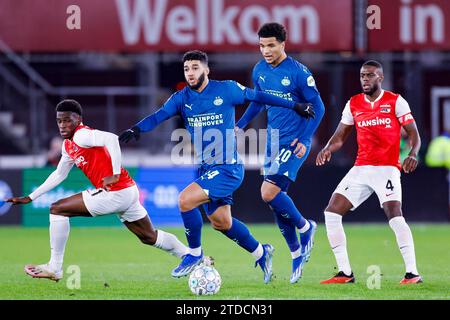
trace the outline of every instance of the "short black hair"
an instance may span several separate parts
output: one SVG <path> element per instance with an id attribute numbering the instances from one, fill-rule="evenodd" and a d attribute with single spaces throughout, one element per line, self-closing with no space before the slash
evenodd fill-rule
<path id="1" fill-rule="evenodd" d="M 206 53 L 202 51 L 198 50 L 193 50 L 185 53 L 183 56 L 182 62 L 193 60 L 198 60 L 205 64 L 206 65 L 208 65 L 208 57 Z"/>
<path id="2" fill-rule="evenodd" d="M 281 24 L 274 22 L 270 23 L 267 23 L 261 26 L 258 32 L 258 36 L 261 38 L 267 38 L 274 37 L 280 42 L 284 42 L 287 38 L 287 32 L 284 26 Z"/>
<path id="3" fill-rule="evenodd" d="M 383 68 L 381 63 L 375 60 L 369 60 L 365 62 L 364 62 L 362 66 L 362 67 L 367 66 L 373 66 L 379 69 L 383 70 Z"/>
<path id="4" fill-rule="evenodd" d="M 65 99 L 58 103 L 55 109 L 56 112 L 63 112 L 70 111 L 76 113 L 81 116 L 82 116 L 82 108 L 80 104 L 75 100 L 71 99 Z"/>

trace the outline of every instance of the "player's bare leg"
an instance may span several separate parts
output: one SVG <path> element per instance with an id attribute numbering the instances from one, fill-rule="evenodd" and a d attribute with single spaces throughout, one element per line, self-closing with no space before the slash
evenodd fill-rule
<path id="1" fill-rule="evenodd" d="M 406 270 L 406 273 L 400 284 L 410 284 L 421 283 L 423 281 L 417 270 L 413 237 L 411 231 L 402 214 L 401 206 L 401 202 L 397 201 L 388 201 L 383 203 L 383 208 L 388 219 L 390 227 L 394 231 L 398 245 L 404 261 Z"/>
<path id="2" fill-rule="evenodd" d="M 208 217 L 214 229 L 219 231 L 224 232 L 230 229 L 232 225 L 231 205 L 225 205 L 220 207 L 214 212 L 214 213 L 209 216 Z"/>
<path id="3" fill-rule="evenodd" d="M 70 229 L 69 217 L 82 216 L 91 217 L 83 201 L 81 193 L 59 200 L 54 203 L 50 206 L 50 225 L 49 229 L 50 237 L 51 256 L 50 260 L 47 264 L 35 265 L 26 265 L 24 270 L 29 275 L 35 278 L 44 278 L 56 281 L 59 281 L 63 275 L 62 265 L 63 265 L 64 252 Z"/>
<path id="4" fill-rule="evenodd" d="M 181 212 L 185 212 L 191 210 L 200 206 L 201 205 L 206 203 L 210 201 L 209 197 L 201 187 L 200 185 L 195 182 L 190 183 L 179 195 L 179 207 Z"/>
<path id="5" fill-rule="evenodd" d="M 255 259 L 255 267 L 259 265 L 264 273 L 264 283 L 268 283 L 271 281 L 273 273 L 272 268 L 272 257 L 274 249 L 272 245 L 268 244 L 262 244 L 253 237 L 246 225 L 237 219 L 232 217 L 230 205 L 223 205 L 218 208 L 210 215 L 208 217 L 212 224 L 213 228 L 221 232 L 230 239 L 236 242 L 241 247 L 251 254 Z"/>
<path id="6" fill-rule="evenodd" d="M 347 251 L 346 235 L 345 234 L 342 223 L 342 218 L 353 206 L 349 200 L 344 196 L 338 193 L 333 193 L 328 205 L 324 212 L 327 235 L 330 245 L 335 256 L 339 271 L 336 275 L 329 279 L 320 282 L 323 284 L 328 284 L 351 283 L 355 281 L 350 264 Z"/>
<path id="7" fill-rule="evenodd" d="M 172 270 L 172 277 L 182 277 L 187 275 L 198 265 L 203 261 L 203 253 L 201 245 L 201 231 L 203 223 L 203 219 L 201 213 L 197 207 L 210 201 L 210 200 L 206 192 L 202 189 L 200 185 L 195 182 L 193 182 L 185 188 L 179 195 L 179 207 L 184 224 L 186 237 L 189 245 L 189 253 L 184 256 L 182 262 L 177 267 Z"/>
<path id="8" fill-rule="evenodd" d="M 261 186 L 261 196 L 262 198 L 266 203 L 272 201 L 276 196 L 280 191 L 281 193 L 281 188 L 279 187 L 275 184 L 270 183 L 266 181 L 264 181 Z"/>
<path id="9" fill-rule="evenodd" d="M 125 221 L 124 223 L 127 228 L 139 238 L 142 243 L 156 247 L 161 249 L 179 258 L 183 257 L 185 255 L 190 251 L 183 243 L 182 244 L 176 236 L 170 233 L 160 230 L 156 230 L 153 226 L 149 217 L 145 215 L 145 217 L 136 221 L 131 222 Z"/>

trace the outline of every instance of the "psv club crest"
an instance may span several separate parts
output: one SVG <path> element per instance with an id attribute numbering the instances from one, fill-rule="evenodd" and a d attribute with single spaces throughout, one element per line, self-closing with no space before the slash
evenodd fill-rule
<path id="1" fill-rule="evenodd" d="M 224 101 L 223 100 L 219 95 L 218 98 L 217 96 L 213 102 L 215 106 L 219 106 L 223 104 Z"/>
<path id="2" fill-rule="evenodd" d="M 291 82 L 288 77 L 284 77 L 281 81 L 281 84 L 284 86 L 288 86 L 292 83 Z"/>

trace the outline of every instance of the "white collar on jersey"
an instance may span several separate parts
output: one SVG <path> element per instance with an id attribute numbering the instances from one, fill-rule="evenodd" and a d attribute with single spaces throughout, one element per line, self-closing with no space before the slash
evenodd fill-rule
<path id="1" fill-rule="evenodd" d="M 368 100 L 367 96 L 364 94 L 365 101 L 372 104 L 373 106 L 373 102 L 374 103 L 381 99 L 384 93 L 384 90 L 382 89 L 378 97 L 373 101 Z"/>

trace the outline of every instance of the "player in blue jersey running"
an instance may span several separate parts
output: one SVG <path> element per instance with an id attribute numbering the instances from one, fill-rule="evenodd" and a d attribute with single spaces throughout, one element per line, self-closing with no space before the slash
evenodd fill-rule
<path id="1" fill-rule="evenodd" d="M 255 88 L 291 101 L 296 101 L 308 106 L 314 110 L 316 117 L 304 118 L 291 110 L 268 104 L 251 103 L 246 111 L 237 124 L 237 128 L 244 128 L 257 114 L 266 108 L 268 115 L 266 152 L 264 167 L 264 180 L 261 187 L 261 194 L 262 198 L 274 212 L 275 218 L 291 252 L 292 258 L 292 273 L 289 281 L 294 284 L 300 279 L 304 265 L 309 259 L 313 245 L 314 235 L 317 226 L 314 221 L 305 219 L 301 214 L 287 193 L 290 183 L 295 181 L 298 171 L 306 159 L 310 151 L 312 137 L 318 126 L 324 114 L 325 108 L 312 75 L 307 67 L 286 54 L 285 45 L 287 34 L 283 25 L 276 23 L 267 23 L 261 27 L 258 32 L 260 49 L 264 59 L 257 63 L 253 70 L 252 77 Z M 299 229 L 300 242 L 295 229 Z"/>
<path id="2" fill-rule="evenodd" d="M 196 50 L 187 52 L 183 57 L 184 73 L 188 86 L 172 95 L 157 112 L 147 117 L 120 135 L 119 140 L 125 142 L 134 138 L 139 139 L 140 133 L 150 131 L 162 122 L 176 115 L 180 115 L 191 136 L 196 153 L 196 159 L 200 165 L 199 178 L 185 188 L 179 195 L 179 206 L 190 251 L 182 260 L 179 266 L 172 270 L 173 277 L 181 277 L 190 273 L 203 259 L 201 240 L 202 217 L 199 207 L 205 212 L 212 224 L 213 228 L 220 231 L 254 256 L 256 260 L 255 267 L 259 264 L 264 274 L 264 282 L 268 283 L 272 276 L 272 256 L 274 249 L 270 244 L 261 244 L 251 234 L 246 225 L 231 215 L 232 195 L 242 182 L 244 175 L 244 169 L 237 153 L 235 131 L 235 106 L 250 101 L 281 106 L 308 118 L 314 115 L 314 111 L 307 105 L 287 100 L 259 91 L 247 88 L 234 81 L 216 81 L 208 79 L 209 70 L 207 54 Z"/>

